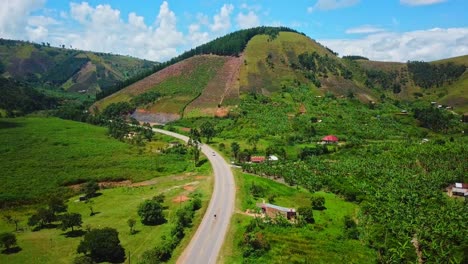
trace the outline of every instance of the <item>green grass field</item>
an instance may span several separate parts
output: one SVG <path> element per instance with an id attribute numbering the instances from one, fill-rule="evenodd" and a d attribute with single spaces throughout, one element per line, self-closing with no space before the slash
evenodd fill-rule
<path id="1" fill-rule="evenodd" d="M 358 209 L 356 205 L 345 201 L 333 194 L 321 192 L 316 193 L 325 197 L 326 201 L 325 205 L 327 209 L 322 211 L 314 211 L 315 224 L 300 228 L 296 227 L 286 227 L 270 226 L 262 230 L 272 249 L 258 258 L 244 258 L 241 246 L 244 232 L 246 227 L 253 217 L 242 214 L 246 209 L 254 207 L 257 203 L 269 197 L 262 197 L 258 199 L 254 199 L 249 190 L 252 183 L 262 186 L 267 189 L 267 196 L 276 195 L 274 203 L 281 206 L 298 208 L 309 204 L 310 193 L 300 188 L 296 189 L 271 180 L 247 174 L 236 172 L 236 183 L 238 187 L 236 206 L 236 212 L 231 222 L 231 226 L 221 254 L 219 261 L 226 263 L 356 263 L 375 263 L 377 254 L 357 240 L 349 240 L 343 237 L 343 220 L 345 215 L 356 216 Z"/>
<path id="2" fill-rule="evenodd" d="M 92 179 L 100 181 L 128 179 L 135 182 L 151 179 L 156 177 L 181 173 L 188 171 L 196 172 L 201 169 L 195 167 L 188 156 L 182 156 L 175 154 L 167 154 L 163 155 L 156 153 L 157 147 L 150 147 L 153 143 L 144 148 L 118 141 L 106 135 L 108 129 L 87 124 L 53 118 L 18 118 L 14 119 L 0 119 L 0 179 L 2 183 L 0 187 L 0 200 L 3 205 L 19 203 L 40 203 L 43 196 L 69 184 L 82 182 Z"/>
<path id="3" fill-rule="evenodd" d="M 194 227 L 186 231 L 186 236 L 175 252 L 170 262 L 174 262 L 190 239 L 201 219 L 210 197 L 212 189 L 212 177 L 208 177 L 210 169 L 207 162 L 202 168 L 208 174 L 197 174 L 193 173 L 174 176 L 165 176 L 155 179 L 152 185 L 141 187 L 123 187 L 101 190 L 102 195 L 92 199 L 93 210 L 98 214 L 90 216 L 89 204 L 78 201 L 78 196 L 72 197 L 68 203 L 69 212 L 81 213 L 83 220 L 83 229 L 87 227 L 95 228 L 110 227 L 117 229 L 121 243 L 126 252 L 127 262 L 130 255 L 131 263 L 137 263 L 142 253 L 156 246 L 164 235 L 170 235 L 171 223 L 175 212 L 181 205 L 172 200 L 181 195 L 189 195 L 189 191 L 184 189 L 183 185 L 192 185 L 202 194 L 203 208 L 195 213 Z M 65 231 L 53 228 L 32 232 L 26 225 L 27 218 L 30 213 L 29 209 L 10 212 L 18 216 L 21 220 L 20 227 L 26 230 L 16 233 L 18 244 L 22 249 L 20 252 L 8 255 L 0 253 L 0 263 L 18 264 L 29 263 L 70 263 L 76 255 L 76 249 L 82 237 L 65 237 Z M 161 193 L 166 196 L 165 203 L 168 207 L 165 213 L 168 223 L 157 226 L 145 226 L 140 223 L 137 213 L 137 207 L 144 199 L 148 199 Z M 137 219 L 136 234 L 130 235 L 129 228 L 126 221 L 130 218 Z M 13 231 L 15 227 L 0 219 L 0 232 Z"/>

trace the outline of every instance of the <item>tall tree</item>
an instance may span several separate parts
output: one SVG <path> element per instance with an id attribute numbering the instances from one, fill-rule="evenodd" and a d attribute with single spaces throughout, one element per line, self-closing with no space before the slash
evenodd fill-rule
<path id="1" fill-rule="evenodd" d="M 205 121 L 200 127 L 200 131 L 201 135 L 205 137 L 207 143 L 210 143 L 211 138 L 212 138 L 216 135 L 216 131 L 214 126 L 212 122 L 208 121 Z"/>
<path id="2" fill-rule="evenodd" d="M 231 142 L 231 150 L 233 154 L 235 159 L 239 158 L 238 157 L 238 155 L 240 150 L 240 146 L 237 142 L 233 142 L 232 144 Z"/>

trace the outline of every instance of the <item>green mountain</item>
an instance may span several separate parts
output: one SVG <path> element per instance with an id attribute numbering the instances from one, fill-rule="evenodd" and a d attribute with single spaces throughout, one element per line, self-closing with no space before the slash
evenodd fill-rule
<path id="1" fill-rule="evenodd" d="M 125 80 L 146 72 L 153 69 L 156 63 L 125 56 L 77 50 L 73 49 L 52 47 L 47 43 L 38 44 L 20 41 L 0 39 L 0 72 L 1 76 L 29 83 L 32 87 L 36 88 L 57 89 L 72 92 L 94 95 L 99 92 L 115 86 Z"/>
<path id="2" fill-rule="evenodd" d="M 131 102 L 136 109 L 135 116 L 138 120 L 163 123 L 183 117 L 212 116 L 225 116 L 237 106 L 245 95 L 252 93 L 264 95 L 271 98 L 290 89 L 305 88 L 315 96 L 324 96 L 330 93 L 337 97 L 344 96 L 354 96 L 364 103 L 376 103 L 388 98 L 404 102 L 409 101 L 422 100 L 453 107 L 456 112 L 463 112 L 468 110 L 466 86 L 468 75 L 466 71 L 468 56 L 430 63 L 418 62 L 399 63 L 370 61 L 360 56 L 346 56 L 340 59 L 336 53 L 304 35 L 287 28 L 261 27 L 232 33 L 189 51 L 166 63 L 159 65 L 155 73 L 122 89 L 96 102 L 92 109 L 103 109 L 112 103 L 121 102 Z M 155 93 L 159 96 L 151 100 L 134 100 L 138 97 L 143 98 Z M 302 101 L 293 99 L 293 103 L 301 105 Z"/>

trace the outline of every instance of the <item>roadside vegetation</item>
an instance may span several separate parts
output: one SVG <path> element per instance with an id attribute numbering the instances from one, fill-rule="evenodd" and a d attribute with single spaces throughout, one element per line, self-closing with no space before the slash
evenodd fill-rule
<path id="1" fill-rule="evenodd" d="M 376 263 L 376 253 L 364 245 L 358 240 L 347 235 L 345 224 L 345 219 L 352 219 L 353 224 L 357 216 L 358 206 L 343 199 L 331 193 L 321 192 L 313 194 L 302 188 L 297 188 L 252 175 L 236 171 L 235 178 L 238 187 L 236 209 L 230 229 L 227 235 L 230 239 L 226 241 L 224 248 L 220 256 L 220 261 L 227 263 Z M 309 218 L 298 217 L 295 221 L 289 221 L 283 217 L 272 220 L 252 215 L 261 209 L 255 204 L 264 202 L 263 201 L 291 208 L 309 208 Z M 324 199 L 324 207 L 318 207 L 312 208 L 312 200 L 318 197 Z M 250 214 L 245 213 L 248 208 Z"/>
<path id="2" fill-rule="evenodd" d="M 0 263 L 71 263 L 76 258 L 83 258 L 87 256 L 96 261 L 101 257 L 99 252 L 92 253 L 92 248 L 81 244 L 88 234 L 99 243 L 101 235 L 89 234 L 93 231 L 109 228 L 116 231 L 119 243 L 124 250 L 125 262 L 130 259 L 131 263 L 145 263 L 148 259 L 146 251 L 154 249 L 172 237 L 171 233 L 175 226 L 179 226 L 181 211 L 194 203 L 204 209 L 189 213 L 184 218 L 188 223 L 190 215 L 190 224 L 180 226 L 178 230 L 188 237 L 180 240 L 182 250 L 200 222 L 210 197 L 212 186 L 211 178 L 206 176 L 210 174 L 209 164 L 204 164 L 199 173 L 184 173 L 173 176 L 162 176 L 140 185 L 115 187 L 98 190 L 98 196 L 80 202 L 80 196 L 74 196 L 64 202 L 69 214 L 81 214 L 81 226 L 75 226 L 73 231 L 69 228 L 63 231 L 62 224 L 63 218 L 58 218 L 40 230 L 35 230 L 27 225 L 28 219 L 34 212 L 34 206 L 24 207 L 14 209 L 2 210 L 2 219 L 0 219 L 0 233 L 9 232 L 16 236 L 16 243 L 20 249 L 10 254 L 0 254 Z M 138 209 L 141 203 L 161 194 L 164 196 L 162 213 L 166 221 L 157 225 L 143 225 L 138 214 Z M 3 215 L 9 215 L 14 219 L 19 219 L 17 233 L 14 223 L 6 221 Z M 105 241 L 109 241 L 109 236 L 115 236 L 114 231 L 109 231 L 102 235 Z M 181 251 L 178 246 L 172 255 L 172 260 L 176 260 Z M 136 220 L 132 227 L 129 226 L 129 219 Z M 189 201 L 179 202 L 186 200 L 179 197 L 187 197 Z M 116 257 L 121 257 L 120 252 Z"/>

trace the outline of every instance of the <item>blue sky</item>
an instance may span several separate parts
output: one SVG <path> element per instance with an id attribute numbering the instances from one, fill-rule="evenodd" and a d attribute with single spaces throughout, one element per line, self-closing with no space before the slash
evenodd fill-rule
<path id="1" fill-rule="evenodd" d="M 0 10 L 0 37 L 50 43 L 55 46 L 64 44 L 68 47 L 97 51 L 117 53 L 158 61 L 164 61 L 186 50 L 235 30 L 262 25 L 285 26 L 293 28 L 304 33 L 336 51 L 341 55 L 362 55 L 375 60 L 394 61 L 419 60 L 434 60 L 449 57 L 468 54 L 468 1 L 464 0 L 284 0 L 189 0 L 99 0 L 77 1 L 51 0 L 16 0 L 5 2 Z"/>

